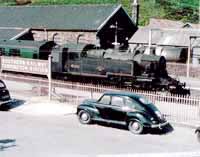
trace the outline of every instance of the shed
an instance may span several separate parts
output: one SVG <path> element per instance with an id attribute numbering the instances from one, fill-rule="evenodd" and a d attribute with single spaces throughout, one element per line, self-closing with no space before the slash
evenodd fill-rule
<path id="1" fill-rule="evenodd" d="M 191 56 L 194 64 L 195 63 L 197 62 L 194 60 L 199 60 L 200 56 L 199 48 L 197 48 L 198 43 L 195 48 L 190 41 L 190 36 L 200 36 L 200 32 L 198 28 L 199 24 L 184 23 L 180 21 L 176 21 L 161 19 L 151 19 L 149 24 L 148 26 L 139 28 L 138 30 L 132 37 L 129 41 L 130 47 L 134 50 L 139 48 L 142 47 L 143 51 L 148 52 L 148 47 L 150 43 L 152 49 L 155 54 L 160 55 L 164 55 L 168 61 L 182 62 L 186 62 L 187 58 L 188 49 L 189 45 L 192 47 L 193 53 Z M 140 47 L 137 46 L 140 45 Z"/>

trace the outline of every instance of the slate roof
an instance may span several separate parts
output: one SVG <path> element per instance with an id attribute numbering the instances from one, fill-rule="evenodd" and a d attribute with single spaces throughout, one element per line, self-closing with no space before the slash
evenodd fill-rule
<path id="1" fill-rule="evenodd" d="M 4 7 L 0 7 L 0 27 L 9 27 L 32 28 L 42 28 L 40 29 L 46 28 L 50 29 L 77 30 L 85 30 L 96 31 L 101 28 L 101 26 L 121 8 L 121 5 L 63 5 L 59 6 L 59 5 L 55 6 L 54 4 L 49 6 L 16 6 Z"/>

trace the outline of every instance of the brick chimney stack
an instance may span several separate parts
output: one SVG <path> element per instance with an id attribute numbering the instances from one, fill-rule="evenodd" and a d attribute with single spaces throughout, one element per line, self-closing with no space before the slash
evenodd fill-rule
<path id="1" fill-rule="evenodd" d="M 133 21 L 136 25 L 137 26 L 138 26 L 139 14 L 139 0 L 133 0 L 132 7 L 132 17 Z"/>

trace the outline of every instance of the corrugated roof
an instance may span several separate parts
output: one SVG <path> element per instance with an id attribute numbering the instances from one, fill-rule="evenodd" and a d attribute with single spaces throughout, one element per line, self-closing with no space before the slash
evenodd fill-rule
<path id="1" fill-rule="evenodd" d="M 140 27 L 137 31 L 132 37 L 129 41 L 129 43 L 133 44 L 134 43 L 143 44 L 147 44 L 149 41 L 149 33 L 151 29 L 147 27 Z M 153 30 L 155 31 L 152 31 L 151 35 L 152 35 L 151 39 L 151 43 L 154 44 L 156 44 L 160 39 L 163 34 L 162 32 L 158 30 Z"/>
<path id="2" fill-rule="evenodd" d="M 177 30 L 171 30 L 165 31 L 157 44 L 158 45 L 169 46 L 173 46 L 188 47 L 190 43 L 190 36 L 199 36 L 200 38 L 200 30 L 196 29 L 181 29 Z M 198 43 L 195 42 L 195 40 L 193 41 L 191 41 L 192 46 L 198 46 Z"/>
<path id="3" fill-rule="evenodd" d="M 34 28 L 61 29 L 68 30 L 66 29 L 75 30 L 88 30 L 95 31 L 109 18 L 122 6 L 120 5 L 65 5 L 60 6 L 51 5 L 49 6 L 23 6 L 0 7 L 0 27 L 13 27 L 30 28 Z"/>
<path id="4" fill-rule="evenodd" d="M 200 40 L 200 29 L 182 28 L 178 28 L 180 29 L 160 29 L 162 30 L 156 29 L 152 29 L 151 45 L 152 44 L 166 46 L 171 46 L 188 47 L 189 45 L 189 37 L 192 36 L 199 36 L 198 40 Z M 129 41 L 130 44 L 148 44 L 149 42 L 149 33 L 151 29 L 152 28 L 146 27 L 142 27 L 144 28 L 139 28 L 138 30 L 132 37 Z M 199 46 L 199 42 L 195 42 L 195 45 L 193 46 Z"/>
<path id="5" fill-rule="evenodd" d="M 0 39 L 7 39 L 7 40 L 12 38 L 25 31 L 27 29 L 19 29 L 9 28 L 11 29 L 7 28 L 6 29 L 4 28 L 5 29 L 0 28 Z"/>

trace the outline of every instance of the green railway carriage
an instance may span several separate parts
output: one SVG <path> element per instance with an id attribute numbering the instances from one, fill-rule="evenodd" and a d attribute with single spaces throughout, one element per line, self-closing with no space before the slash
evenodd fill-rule
<path id="1" fill-rule="evenodd" d="M 0 54 L 2 55 L 9 56 L 13 56 L 26 58 L 41 59 L 48 59 L 48 56 L 51 52 L 53 45 L 54 47 L 54 42 L 50 41 L 40 41 L 22 40 L 0 40 Z"/>

